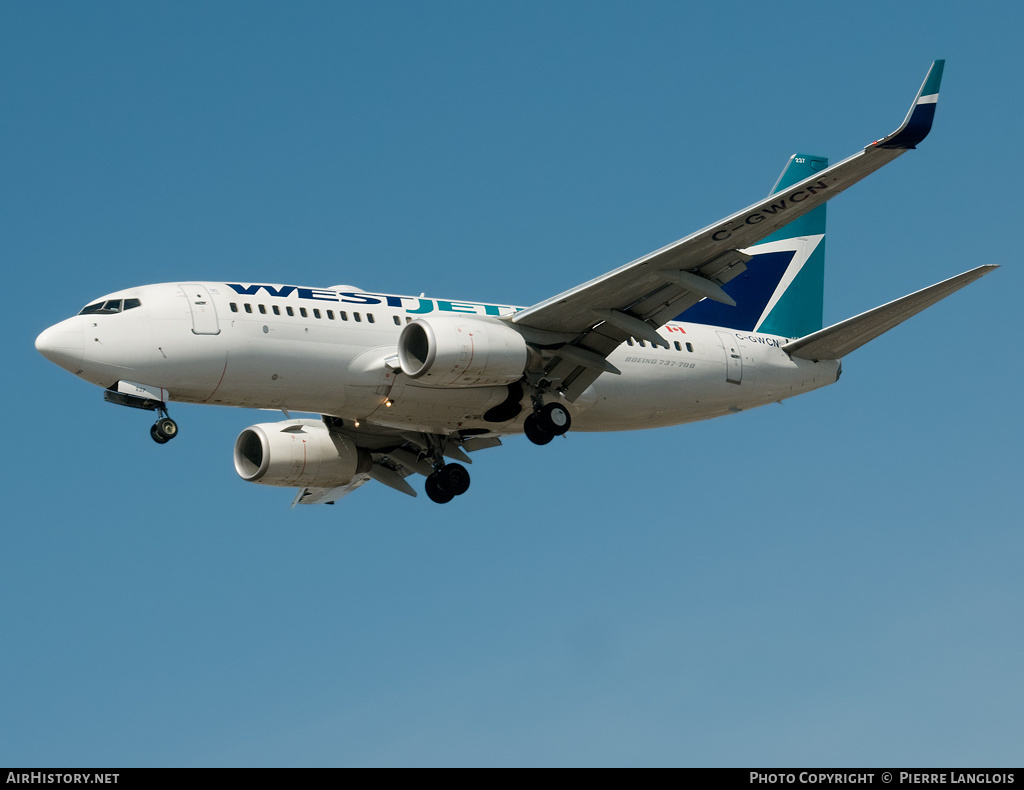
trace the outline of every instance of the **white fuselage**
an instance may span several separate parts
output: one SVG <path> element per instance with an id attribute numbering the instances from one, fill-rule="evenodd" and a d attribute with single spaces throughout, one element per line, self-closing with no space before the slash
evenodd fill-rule
<path id="1" fill-rule="evenodd" d="M 521 432 L 524 413 L 502 424 L 483 420 L 483 413 L 508 398 L 508 386 L 448 387 L 425 386 L 400 373 L 395 348 L 404 325 L 417 317 L 466 314 L 487 321 L 504 321 L 516 311 L 514 307 L 366 293 L 344 286 L 327 289 L 209 283 L 185 283 L 143 286 L 108 295 L 101 300 L 138 299 L 138 306 L 120 312 L 80 314 L 47 329 L 36 342 L 42 352 L 76 375 L 105 388 L 124 380 L 166 390 L 173 401 L 320 413 L 389 427 L 443 434 L 466 429 L 485 429 L 496 434 Z M 672 321 L 659 331 L 669 349 L 629 340 L 608 358 L 622 375 L 604 373 L 572 404 L 573 430 L 600 431 L 644 429 L 701 420 L 781 400 L 835 382 L 840 362 L 793 359 L 780 348 L 787 338 Z"/>

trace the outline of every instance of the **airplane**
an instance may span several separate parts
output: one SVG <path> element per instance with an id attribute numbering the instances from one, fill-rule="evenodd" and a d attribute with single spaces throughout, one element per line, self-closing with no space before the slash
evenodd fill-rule
<path id="1" fill-rule="evenodd" d="M 178 436 L 178 427 L 167 411 L 170 401 L 278 410 L 288 419 L 249 426 L 235 440 L 234 465 L 241 478 L 258 484 L 298 488 L 294 504 L 333 503 L 372 479 L 411 496 L 418 495 L 406 478 L 422 474 L 429 499 L 446 504 L 469 489 L 468 453 L 500 445 L 502 437 L 521 433 L 538 446 L 570 431 L 622 431 L 675 425 L 726 415 L 788 398 L 837 382 L 845 355 L 998 267 L 983 265 L 823 329 L 825 202 L 921 142 L 932 127 L 944 62 L 934 61 L 900 128 L 833 166 L 820 156 L 793 155 L 767 198 L 615 270 L 528 307 L 368 292 L 347 284 L 316 288 L 264 283 L 178 282 L 136 287 L 105 295 L 39 335 L 34 345 L 45 358 L 103 389 L 107 402 L 157 412 L 150 436 L 160 445 Z M 291 418 L 291 412 L 320 414 L 320 419 Z"/>

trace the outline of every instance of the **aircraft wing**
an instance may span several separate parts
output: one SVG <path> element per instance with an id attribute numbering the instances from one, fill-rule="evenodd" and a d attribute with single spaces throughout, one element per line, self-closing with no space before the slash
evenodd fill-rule
<path id="1" fill-rule="evenodd" d="M 595 279 L 520 311 L 512 319 L 532 344 L 545 349 L 549 359 L 544 373 L 572 402 L 603 372 L 619 373 L 605 358 L 630 336 L 665 346 L 655 330 L 704 298 L 735 304 L 720 287 L 744 271 L 750 256 L 743 251 L 823 203 L 912 148 L 926 137 L 932 125 L 944 61 L 933 62 L 904 122 L 895 132 L 877 141 L 847 159 L 695 233 Z"/>
<path id="2" fill-rule="evenodd" d="M 501 445 L 500 439 L 489 437 L 458 437 L 401 431 L 365 424 L 356 429 L 338 418 L 324 415 L 323 422 L 330 431 L 343 434 L 371 455 L 372 465 L 364 472 L 358 474 L 347 484 L 331 488 L 306 487 L 299 489 L 292 506 L 303 504 L 331 504 L 369 482 L 374 480 L 414 498 L 418 492 L 404 479 L 415 473 L 428 477 L 435 469 L 424 457 L 432 447 L 439 447 L 445 457 L 470 465 L 473 461 L 466 453 Z"/>

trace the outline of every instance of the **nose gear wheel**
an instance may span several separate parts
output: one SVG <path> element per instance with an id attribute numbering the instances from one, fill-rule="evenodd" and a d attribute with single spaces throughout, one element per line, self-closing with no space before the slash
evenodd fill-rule
<path id="1" fill-rule="evenodd" d="M 174 420 L 165 414 L 155 422 L 150 429 L 150 433 L 153 440 L 159 444 L 163 444 L 174 438 L 178 433 L 178 426 Z"/>

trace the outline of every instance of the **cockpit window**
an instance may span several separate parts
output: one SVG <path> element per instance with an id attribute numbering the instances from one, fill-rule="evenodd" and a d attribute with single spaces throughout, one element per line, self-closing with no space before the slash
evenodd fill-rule
<path id="1" fill-rule="evenodd" d="M 99 302 L 88 306 L 81 311 L 80 315 L 93 314 L 103 314 L 118 313 L 122 311 L 122 300 L 108 300 L 104 302 Z"/>
<path id="2" fill-rule="evenodd" d="M 87 306 L 81 311 L 79 315 L 97 314 L 111 314 L 118 313 L 141 306 L 140 300 L 136 298 L 132 298 L 122 300 L 118 299 L 95 303 Z"/>

